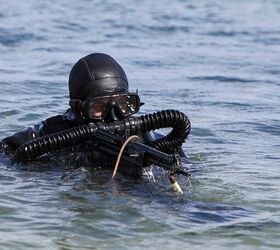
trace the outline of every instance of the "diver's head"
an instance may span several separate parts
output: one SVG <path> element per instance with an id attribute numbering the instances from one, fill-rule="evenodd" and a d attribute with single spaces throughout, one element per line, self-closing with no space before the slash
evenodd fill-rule
<path id="1" fill-rule="evenodd" d="M 69 78 L 70 105 L 73 110 L 82 114 L 87 119 L 93 121 L 98 121 L 109 122 L 122 119 L 139 111 L 140 103 L 138 93 L 129 93 L 127 76 L 122 68 L 111 56 L 100 53 L 94 53 L 80 59 L 73 67 L 70 73 Z"/>

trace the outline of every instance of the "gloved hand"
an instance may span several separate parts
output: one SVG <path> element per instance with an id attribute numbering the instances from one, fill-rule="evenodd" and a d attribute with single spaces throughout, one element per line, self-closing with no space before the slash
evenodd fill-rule
<path id="1" fill-rule="evenodd" d="M 0 150 L 7 155 L 10 154 L 12 154 L 14 151 L 10 145 L 8 143 L 6 139 L 7 138 L 3 139 L 0 143 Z"/>
<path id="2" fill-rule="evenodd" d="M 0 143 L 0 147 L 3 152 L 8 155 L 11 154 L 13 154 L 17 148 L 23 144 L 32 140 L 40 136 L 38 134 L 32 127 L 26 129 L 11 136 L 4 138 Z"/>

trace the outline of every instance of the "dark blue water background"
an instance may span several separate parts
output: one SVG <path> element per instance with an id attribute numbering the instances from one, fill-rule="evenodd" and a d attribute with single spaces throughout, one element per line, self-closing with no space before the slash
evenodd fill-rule
<path id="1" fill-rule="evenodd" d="M 188 180 L 181 180 L 184 195 L 175 194 L 164 179 L 151 183 L 119 177 L 114 183 L 107 172 L 91 173 L 84 169 L 78 169 L 74 172 L 62 168 L 58 162 L 43 166 L 34 166 L 28 171 L 11 165 L 1 156 L 0 169 L 0 249 L 7 249 L 215 249 L 278 249 L 280 245 L 280 175 L 279 171 L 280 149 L 280 116 L 279 112 L 280 90 L 279 78 L 280 40 L 280 2 L 260 0 L 234 1 L 147 1 L 65 1 L 12 1 L 2 0 L 0 10 L 0 134 L 2 138 L 49 117 L 63 112 L 67 109 L 68 97 L 67 81 L 70 69 L 79 58 L 93 52 L 103 52 L 112 55 L 123 67 L 127 73 L 132 91 L 137 88 L 145 104 L 140 112 L 146 113 L 169 108 L 178 109 L 186 113 L 191 120 L 193 129 L 184 149 L 200 170 Z"/>

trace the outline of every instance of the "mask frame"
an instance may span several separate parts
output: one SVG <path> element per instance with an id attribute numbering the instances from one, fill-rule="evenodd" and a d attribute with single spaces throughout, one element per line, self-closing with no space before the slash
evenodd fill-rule
<path id="1" fill-rule="evenodd" d="M 106 95 L 98 97 L 90 98 L 85 101 L 78 99 L 71 99 L 69 102 L 70 107 L 75 110 L 83 114 L 87 118 L 91 120 L 100 121 L 104 120 L 104 118 L 110 109 L 110 105 L 118 110 L 123 118 L 125 118 L 138 112 L 142 104 L 140 101 L 139 94 L 129 92 L 124 94 L 118 94 Z"/>

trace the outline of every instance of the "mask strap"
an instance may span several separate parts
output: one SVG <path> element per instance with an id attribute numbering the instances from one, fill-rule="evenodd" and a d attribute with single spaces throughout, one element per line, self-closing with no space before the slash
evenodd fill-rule
<path id="1" fill-rule="evenodd" d="M 69 104 L 69 105 L 71 108 L 72 109 L 78 112 L 81 112 L 83 107 L 83 102 L 79 99 L 70 99 Z"/>

